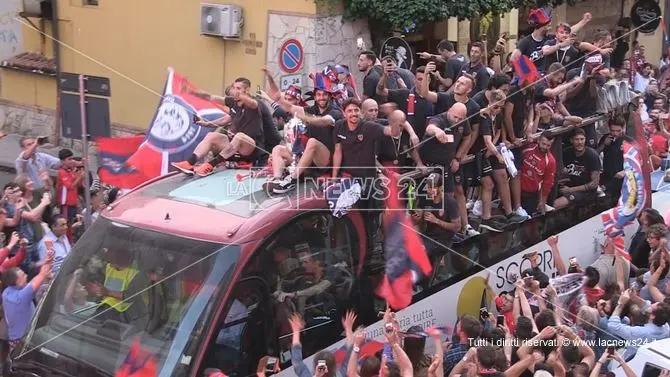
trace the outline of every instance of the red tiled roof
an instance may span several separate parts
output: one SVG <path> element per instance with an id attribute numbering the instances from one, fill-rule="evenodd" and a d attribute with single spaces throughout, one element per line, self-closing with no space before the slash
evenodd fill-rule
<path id="1" fill-rule="evenodd" d="M 40 53 L 30 52 L 24 52 L 1 62 L 1 66 L 4 67 L 15 68 L 15 69 L 32 71 L 37 73 L 50 74 L 56 74 L 56 62 L 54 58 L 48 58 Z"/>

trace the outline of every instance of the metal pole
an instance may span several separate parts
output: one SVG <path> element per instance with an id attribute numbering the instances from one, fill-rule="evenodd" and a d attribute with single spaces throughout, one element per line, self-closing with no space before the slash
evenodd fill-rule
<path id="1" fill-rule="evenodd" d="M 91 210 L 90 205 L 91 199 L 90 192 L 89 169 L 88 135 L 87 128 L 86 110 L 85 81 L 86 79 L 84 75 L 79 75 L 79 92 L 80 102 L 81 122 L 81 126 L 83 150 L 84 172 L 85 175 L 84 180 L 85 208 L 86 208 L 84 221 L 85 229 L 87 229 L 91 222 Z"/>

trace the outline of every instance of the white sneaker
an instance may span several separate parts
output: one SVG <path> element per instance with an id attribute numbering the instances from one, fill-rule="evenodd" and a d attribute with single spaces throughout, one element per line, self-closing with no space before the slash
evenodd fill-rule
<path id="1" fill-rule="evenodd" d="M 477 200 L 474 204 L 472 208 L 472 213 L 474 216 L 481 217 L 483 212 L 482 211 L 483 204 L 481 200 Z"/>
<path id="2" fill-rule="evenodd" d="M 546 204 L 545 205 L 545 212 L 547 212 L 554 211 L 555 209 L 555 208 Z"/>
<path id="3" fill-rule="evenodd" d="M 517 215 L 523 217 L 528 218 L 530 217 L 526 210 L 522 207 L 520 207 L 515 210 L 517 211 L 514 211 Z"/>
<path id="4" fill-rule="evenodd" d="M 464 232 L 465 236 L 469 238 L 469 237 L 473 237 L 479 235 L 480 233 L 480 232 L 476 230 L 469 224 L 468 224 Z"/>

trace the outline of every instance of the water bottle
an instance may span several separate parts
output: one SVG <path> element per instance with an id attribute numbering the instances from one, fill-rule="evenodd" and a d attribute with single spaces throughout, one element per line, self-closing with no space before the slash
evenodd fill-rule
<path id="1" fill-rule="evenodd" d="M 414 115 L 415 99 L 415 95 L 412 93 L 410 93 L 408 97 L 407 111 L 407 115 Z"/>
<path id="2" fill-rule="evenodd" d="M 295 154 L 293 154 L 292 161 L 291 165 L 288 167 L 288 171 L 290 175 L 293 175 L 296 170 L 297 166 L 297 159 Z"/>

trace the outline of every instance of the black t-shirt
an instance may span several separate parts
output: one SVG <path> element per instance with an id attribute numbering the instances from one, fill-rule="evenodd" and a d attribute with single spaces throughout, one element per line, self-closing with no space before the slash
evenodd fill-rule
<path id="1" fill-rule="evenodd" d="M 469 124 L 465 121 L 453 127 L 448 119 L 447 112 L 444 112 L 429 119 L 428 125 L 432 124 L 445 131 L 449 138 L 448 143 L 442 144 L 436 137 L 425 135 L 424 141 L 421 145 L 419 150 L 422 161 L 430 163 L 439 164 L 443 166 L 450 164 L 457 151 L 463 137 L 471 134 L 471 130 Z"/>
<path id="2" fill-rule="evenodd" d="M 546 35 L 542 40 L 538 41 L 533 38 L 532 34 L 530 34 L 518 41 L 517 47 L 521 52 L 522 54 L 527 56 L 531 59 L 538 69 L 538 70 L 542 70 L 544 67 L 544 57 L 542 53 L 542 48 L 546 42 L 552 39 Z"/>
<path id="3" fill-rule="evenodd" d="M 581 61 L 577 61 L 580 57 L 581 53 L 573 44 L 569 46 L 564 48 L 560 48 L 552 54 L 550 54 L 544 57 L 544 71 L 546 72 L 551 64 L 558 62 L 562 64 L 566 69 L 570 69 L 576 67 L 581 66 Z M 555 38 L 550 40 L 546 41 L 545 45 L 550 46 L 555 46 L 558 42 Z"/>
<path id="4" fill-rule="evenodd" d="M 332 152 L 334 147 L 333 136 L 333 129 L 329 127 L 308 125 L 306 129 L 306 133 L 308 137 L 316 139 L 326 146 Z M 305 108 L 305 113 L 318 116 L 324 116 L 329 115 L 336 121 L 344 118 L 341 111 L 334 108 L 330 104 L 322 113 L 316 104 L 315 105 Z"/>
<path id="5" fill-rule="evenodd" d="M 413 166 L 413 161 L 410 150 L 411 144 L 409 134 L 403 130 L 399 138 L 394 138 L 389 136 L 385 136 L 377 141 L 376 146 L 376 151 L 378 162 L 397 162 L 397 165 L 402 167 Z"/>
<path id="6" fill-rule="evenodd" d="M 265 141 L 264 145 L 264 149 L 269 152 L 277 145 L 281 144 L 282 138 L 278 131 L 273 118 L 273 114 L 272 110 L 268 104 L 263 101 L 259 101 L 259 107 L 261 112 L 261 116 L 263 125 L 263 132 Z"/>
<path id="7" fill-rule="evenodd" d="M 608 145 L 604 146 L 603 151 L 603 178 L 610 179 L 614 177 L 619 171 L 623 170 L 623 165 L 624 159 L 621 147 L 623 143 L 623 138 L 616 138 Z M 607 134 L 600 139 L 599 145 L 604 142 L 610 136 Z"/>
<path id="8" fill-rule="evenodd" d="M 471 75 L 475 78 L 475 85 L 472 89 L 472 93 L 477 93 L 487 88 L 490 76 L 488 71 L 484 65 L 480 63 L 472 67 L 470 64 L 465 64 L 462 69 L 462 71 Z"/>
<path id="9" fill-rule="evenodd" d="M 249 109 L 243 106 L 239 106 L 232 97 L 226 97 L 225 103 L 231 110 L 231 130 L 234 134 L 241 132 L 255 140 L 257 146 L 263 146 L 264 144 L 263 121 L 261 113 L 260 103 L 258 109 Z"/>
<path id="10" fill-rule="evenodd" d="M 493 123 L 491 119 L 487 117 L 481 117 L 479 125 L 479 130 L 477 138 L 473 144 L 469 152 L 471 154 L 477 153 L 485 148 L 484 136 L 493 136 Z"/>
<path id="11" fill-rule="evenodd" d="M 481 108 L 479 109 L 484 109 L 488 107 L 490 102 L 486 96 L 485 92 L 487 91 L 483 90 L 474 95 L 471 99 Z M 496 116 L 495 121 L 495 127 L 501 127 L 503 123 L 504 115 L 501 108 L 501 112 Z M 503 107 L 505 103 L 501 103 L 500 106 Z"/>
<path id="12" fill-rule="evenodd" d="M 568 173 L 570 179 L 569 186 L 572 187 L 588 184 L 591 180 L 591 174 L 592 172 L 601 170 L 601 164 L 598 154 L 594 149 L 587 146 L 585 151 L 581 156 L 577 156 L 573 148 L 571 147 L 566 150 L 563 155 L 563 160 L 564 166 Z"/>
<path id="13" fill-rule="evenodd" d="M 453 93 L 446 93 L 442 92 L 437 94 L 437 102 L 435 105 L 435 110 L 436 114 L 440 114 L 447 111 L 457 102 Z M 466 117 L 468 121 L 470 128 L 475 125 L 479 123 L 479 117 L 474 115 L 479 113 L 481 107 L 470 97 L 465 104 L 467 109 L 467 113 Z"/>
<path id="14" fill-rule="evenodd" d="M 384 126 L 376 122 L 360 120 L 356 129 L 352 131 L 349 128 L 346 120 L 342 119 L 335 123 L 334 133 L 335 143 L 341 145 L 342 155 L 341 170 L 349 173 L 354 177 L 374 177 L 376 173 L 375 148 L 376 142 L 384 137 Z"/>
<path id="15" fill-rule="evenodd" d="M 547 81 L 542 79 L 534 88 L 533 101 L 535 103 L 541 103 L 548 102 L 556 113 L 558 107 L 557 107 L 560 102 L 560 97 L 548 97 L 543 94 L 546 89 L 551 89 Z"/>
<path id="16" fill-rule="evenodd" d="M 376 100 L 379 104 L 384 103 L 384 98 L 376 93 L 376 88 L 383 72 L 383 67 L 380 65 L 375 65 L 364 78 L 363 83 L 363 94 L 368 97 Z M 411 89 L 414 85 L 414 77 L 411 71 L 399 68 L 396 72 L 390 73 L 387 78 L 386 85 L 387 89 L 399 89 L 398 84 L 398 79 L 402 78 L 406 86 Z"/>
<path id="17" fill-rule="evenodd" d="M 511 86 L 510 92 L 511 94 L 506 98 L 507 102 L 512 103 L 514 106 L 512 113 L 512 118 L 514 131 L 517 138 L 521 138 L 525 137 L 525 124 L 528 112 L 533 103 L 533 90 L 523 90 L 518 86 Z"/>
<path id="18" fill-rule="evenodd" d="M 383 103 L 383 98 L 376 93 L 376 88 L 382 73 L 382 66 L 374 66 L 366 75 L 363 80 L 363 94 L 369 98 L 375 99 L 379 103 Z M 387 85 L 388 85 L 391 80 L 387 80 Z"/>
<path id="19" fill-rule="evenodd" d="M 419 96 L 413 89 L 388 89 L 388 101 L 397 104 L 398 108 L 406 114 L 408 122 L 411 124 L 414 131 L 421 140 L 425 132 L 427 118 L 428 118 L 434 115 L 434 105 L 424 98 Z M 414 93 L 414 115 L 409 115 L 407 110 L 408 106 L 409 93 Z"/>
<path id="20" fill-rule="evenodd" d="M 588 78 L 578 91 L 571 97 L 567 99 L 565 105 L 571 115 L 585 117 L 593 115 L 596 111 L 597 107 L 597 99 L 591 95 L 590 89 L 591 81 L 595 78 Z M 581 69 L 574 69 L 569 71 L 566 76 L 566 80 L 569 81 L 576 77 L 581 73 Z"/>
<path id="21" fill-rule="evenodd" d="M 451 78 L 453 83 L 461 73 L 465 65 L 469 63 L 466 57 L 460 54 L 456 54 L 448 59 L 446 63 L 444 63 L 443 68 L 442 77 L 446 79 L 447 78 Z"/>
<path id="22" fill-rule="evenodd" d="M 422 197 L 419 203 L 421 209 L 422 209 L 426 212 L 430 212 L 439 219 L 446 222 L 450 222 L 459 218 L 459 210 L 457 201 L 450 195 L 444 193 L 443 198 L 439 203 L 435 203 L 430 198 Z M 434 240 L 444 245 L 445 243 L 447 245 L 451 243 L 454 233 L 427 221 L 426 224 L 425 235 Z"/>

